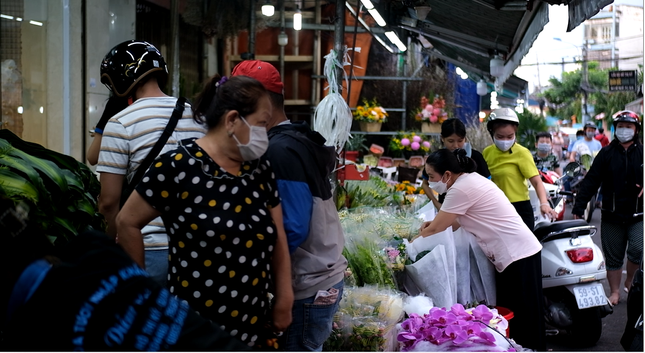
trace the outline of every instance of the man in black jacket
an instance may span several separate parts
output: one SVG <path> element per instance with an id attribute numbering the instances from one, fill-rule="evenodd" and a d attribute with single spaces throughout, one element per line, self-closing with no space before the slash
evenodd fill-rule
<path id="1" fill-rule="evenodd" d="M 634 275 L 642 260 L 643 238 L 643 146 L 638 137 L 638 133 L 641 129 L 640 117 L 636 113 L 629 111 L 621 111 L 613 115 L 613 124 L 616 131 L 616 138 L 599 152 L 580 187 L 573 210 L 574 218 L 582 218 L 585 206 L 601 185 L 603 197 L 601 227 L 603 252 L 605 257 L 608 280 L 611 292 L 609 302 L 614 305 L 618 303 L 620 295 L 620 282 L 622 273 L 623 259 L 627 249 L 627 277 L 624 284 L 624 290 L 628 291 Z"/>

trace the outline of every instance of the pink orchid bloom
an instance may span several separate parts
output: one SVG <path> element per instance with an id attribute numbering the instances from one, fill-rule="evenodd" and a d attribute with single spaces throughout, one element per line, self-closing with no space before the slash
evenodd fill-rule
<path id="1" fill-rule="evenodd" d="M 478 320 L 480 320 L 486 324 L 488 324 L 493 317 L 493 315 L 488 307 L 484 305 L 478 305 L 472 312 L 473 317 Z"/>
<path id="2" fill-rule="evenodd" d="M 445 333 L 454 343 L 454 344 L 458 345 L 464 342 L 469 338 L 467 333 L 466 332 L 461 326 L 455 325 L 450 325 L 446 328 Z"/>

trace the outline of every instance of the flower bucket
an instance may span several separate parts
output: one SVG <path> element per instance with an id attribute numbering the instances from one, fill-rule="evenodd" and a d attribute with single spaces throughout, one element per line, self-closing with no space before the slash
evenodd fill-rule
<path id="1" fill-rule="evenodd" d="M 425 163 L 425 159 L 424 156 L 411 156 L 409 160 L 409 163 L 410 167 L 414 167 L 419 168 L 419 169 L 423 167 Z"/>
<path id="2" fill-rule="evenodd" d="M 441 133 L 441 124 L 437 123 L 422 122 L 421 127 L 421 131 L 424 133 Z"/>
<path id="3" fill-rule="evenodd" d="M 345 159 L 351 161 L 356 162 L 358 158 L 359 152 L 357 151 L 346 151 L 344 152 L 345 156 Z"/>
<path id="4" fill-rule="evenodd" d="M 401 166 L 399 166 L 398 169 L 398 182 L 400 183 L 404 181 L 408 181 L 411 183 L 416 183 L 417 178 L 420 171 L 419 168 L 413 168 Z"/>
<path id="5" fill-rule="evenodd" d="M 514 317 L 514 313 L 509 309 L 504 307 L 501 307 L 497 306 L 496 308 L 499 314 L 505 318 L 509 323 L 509 324 L 506 330 L 506 337 L 511 337 L 509 336 L 510 328 L 510 320 Z"/>
<path id="6" fill-rule="evenodd" d="M 381 127 L 382 123 L 374 122 L 367 122 L 361 121 L 360 124 L 361 131 L 368 132 L 377 132 L 381 131 Z"/>
<path id="7" fill-rule="evenodd" d="M 394 167 L 399 167 L 401 165 L 406 163 L 406 162 L 405 158 L 393 158 L 392 162 Z"/>

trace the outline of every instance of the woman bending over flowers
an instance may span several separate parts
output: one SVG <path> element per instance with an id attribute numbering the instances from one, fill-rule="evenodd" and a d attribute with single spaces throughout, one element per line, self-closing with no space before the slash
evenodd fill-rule
<path id="1" fill-rule="evenodd" d="M 542 247 L 503 192 L 491 181 L 475 172 L 476 164 L 463 149 L 456 149 L 453 153 L 445 148 L 428 155 L 425 168 L 430 186 L 439 193 L 446 193 L 444 203 L 433 221 L 424 223 L 417 237 L 425 237 L 441 232 L 452 225 L 454 230 L 461 226 L 476 237 L 477 242 L 498 271 L 496 278 L 497 288 L 497 304 L 513 311 L 515 315 L 511 335 L 520 345 L 539 351 L 545 350 L 545 331 L 543 313 L 540 252 Z"/>

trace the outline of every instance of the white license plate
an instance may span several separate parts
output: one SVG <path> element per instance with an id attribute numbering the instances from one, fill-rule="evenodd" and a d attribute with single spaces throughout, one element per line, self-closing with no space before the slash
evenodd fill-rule
<path id="1" fill-rule="evenodd" d="M 577 303 L 579 309 L 583 309 L 593 307 L 606 305 L 607 301 L 604 289 L 601 283 L 593 283 L 586 285 L 580 285 L 573 288 L 574 293 Z"/>

